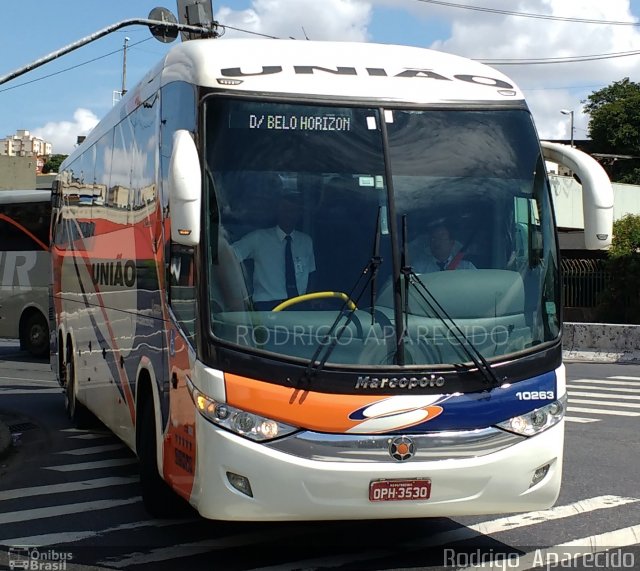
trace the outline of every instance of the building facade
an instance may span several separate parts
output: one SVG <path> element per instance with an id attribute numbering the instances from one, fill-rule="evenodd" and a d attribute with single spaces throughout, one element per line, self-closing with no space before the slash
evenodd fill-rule
<path id="1" fill-rule="evenodd" d="M 15 134 L 9 135 L 3 139 L 0 139 L 0 156 L 19 157 L 33 157 L 36 159 L 35 163 L 37 172 L 41 172 L 42 167 L 48 158 L 52 153 L 52 144 L 38 137 L 31 135 L 28 130 L 18 130 Z"/>

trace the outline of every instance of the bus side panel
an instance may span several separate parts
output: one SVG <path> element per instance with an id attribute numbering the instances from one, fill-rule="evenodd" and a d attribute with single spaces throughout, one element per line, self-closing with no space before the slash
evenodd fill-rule
<path id="1" fill-rule="evenodd" d="M 73 340 L 79 399 L 128 445 L 135 450 L 135 399 L 138 376 L 146 368 L 151 379 L 164 379 L 163 298 L 160 289 L 163 270 L 157 164 L 158 105 L 153 100 L 134 110 L 100 138 L 91 148 L 67 165 L 60 177 L 62 208 L 54 233 L 59 235 L 55 241 L 62 255 L 57 255 L 54 264 L 54 302 L 58 325 L 63 332 L 63 343 L 68 337 Z"/>
<path id="2" fill-rule="evenodd" d="M 160 182 L 164 177 L 160 156 L 169 160 L 171 149 L 162 147 L 160 142 L 159 97 L 155 95 L 125 115 L 87 150 L 66 164 L 59 178 L 63 205 L 54 225 L 57 234 L 53 293 L 57 322 L 63 341 L 71 340 L 81 401 L 133 450 L 136 445 L 136 419 L 138 383 L 147 370 L 160 424 L 159 466 L 166 480 L 184 497 L 190 498 L 195 467 L 195 411 L 185 384 L 195 359 L 192 343 L 186 339 L 167 304 L 164 255 L 169 249 L 169 233 L 162 220 L 167 202 Z M 185 106 L 179 96 L 170 109 L 170 117 L 162 123 L 170 145 L 175 127 L 170 122 L 184 109 L 190 109 L 188 122 L 193 123 L 195 110 L 194 87 L 181 84 L 177 92 L 190 94 L 190 103 Z"/>
<path id="3" fill-rule="evenodd" d="M 96 396 L 97 406 L 109 416 L 108 424 L 130 447 L 135 448 L 136 402 L 138 376 L 143 368 L 150 369 L 149 377 L 158 381 L 157 393 L 161 395 L 165 389 L 163 325 L 163 303 L 161 288 L 163 270 L 157 165 L 157 119 L 158 107 L 154 99 L 136 109 L 96 143 L 96 181 L 92 211 L 95 234 L 90 253 L 91 263 L 92 287 L 95 292 L 93 321 L 96 342 L 103 357 L 97 359 L 104 379 L 109 379 L 109 389 Z M 111 176 L 99 176 L 108 170 Z"/>
<path id="4" fill-rule="evenodd" d="M 36 309 L 46 320 L 48 314 L 48 290 L 50 270 L 50 262 L 48 250 L 48 230 L 50 214 L 50 197 L 46 191 L 26 190 L 22 191 L 4 191 L 0 208 L 0 337 L 19 338 L 21 319 L 30 308 Z"/>
<path id="5" fill-rule="evenodd" d="M 77 399 L 82 402 L 86 402 L 87 371 L 91 371 L 90 352 L 96 348 L 91 345 L 90 316 L 91 308 L 89 304 L 91 289 L 90 269 L 87 252 L 91 245 L 91 204 L 84 197 L 92 193 L 95 149 L 91 148 L 88 153 L 80 156 L 65 166 L 58 178 L 59 195 L 56 199 L 61 210 L 53 212 L 52 235 L 53 299 L 57 328 L 61 335 L 61 360 L 67 363 L 73 360 Z M 97 376 L 92 372 L 90 376 L 95 381 Z"/>
<path id="6" fill-rule="evenodd" d="M 49 254 L 45 251 L 0 251 L 0 276 L 2 280 L 0 287 L 0 337 L 19 338 L 19 326 L 21 317 L 26 309 L 30 307 L 36 308 L 43 316 L 47 317 L 48 297 L 47 285 L 43 282 L 48 282 L 49 268 Z"/>

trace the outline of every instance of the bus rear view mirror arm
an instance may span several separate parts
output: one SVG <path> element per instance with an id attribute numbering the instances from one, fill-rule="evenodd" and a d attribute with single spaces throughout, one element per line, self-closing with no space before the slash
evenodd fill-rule
<path id="1" fill-rule="evenodd" d="M 169 205 L 171 221 L 171 238 L 175 243 L 186 246 L 196 246 L 200 240 L 201 193 L 202 185 L 200 162 L 196 145 L 190 132 L 186 130 L 177 130 L 173 136 L 173 150 L 170 161 L 168 181 L 169 187 Z"/>

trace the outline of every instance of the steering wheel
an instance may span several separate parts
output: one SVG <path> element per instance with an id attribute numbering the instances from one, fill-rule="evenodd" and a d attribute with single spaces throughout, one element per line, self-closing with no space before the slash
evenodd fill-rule
<path id="1" fill-rule="evenodd" d="M 287 299 L 272 309 L 273 312 L 279 312 L 289 307 L 309 300 L 331 298 L 335 298 L 342 299 L 347 305 L 350 310 L 358 309 L 355 303 L 346 293 L 337 291 L 322 291 L 320 292 L 316 292 L 304 294 Z"/>

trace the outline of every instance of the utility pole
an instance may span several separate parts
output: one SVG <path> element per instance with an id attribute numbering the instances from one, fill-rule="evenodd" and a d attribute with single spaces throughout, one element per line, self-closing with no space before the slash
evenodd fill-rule
<path id="1" fill-rule="evenodd" d="M 122 81 L 122 85 L 121 94 L 123 97 L 126 92 L 126 74 L 127 56 L 127 52 L 129 37 L 124 37 L 123 56 L 123 60 Z"/>

